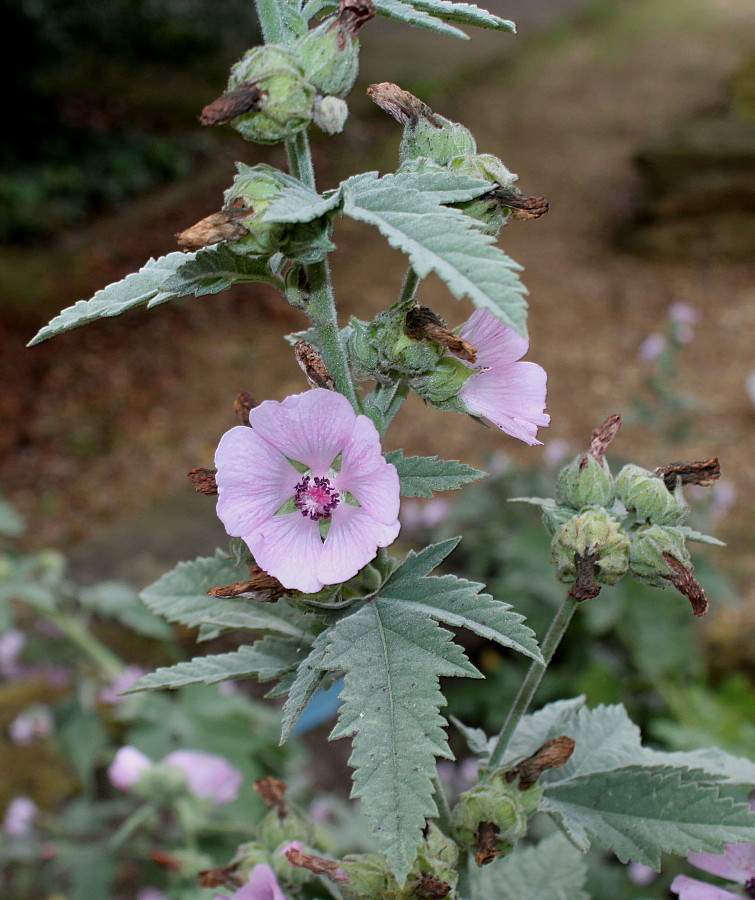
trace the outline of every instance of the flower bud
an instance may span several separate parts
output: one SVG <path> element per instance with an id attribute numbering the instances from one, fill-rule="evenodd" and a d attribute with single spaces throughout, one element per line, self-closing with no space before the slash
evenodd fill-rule
<path id="1" fill-rule="evenodd" d="M 595 579 L 599 585 L 611 585 L 617 583 L 628 570 L 629 562 L 629 540 L 620 528 L 620 524 L 601 508 L 594 508 L 573 516 L 555 532 L 551 548 L 552 560 L 556 567 L 559 580 L 566 583 L 576 582 L 578 574 L 576 558 L 589 558 L 594 565 Z"/>
<path id="2" fill-rule="evenodd" d="M 433 822 L 429 822 L 424 839 L 419 846 L 417 858 L 413 869 L 409 877 L 409 882 L 414 884 L 421 883 L 424 877 L 431 876 L 454 889 L 458 880 L 457 866 L 459 853 L 457 844 L 440 830 Z"/>
<path id="3" fill-rule="evenodd" d="M 405 125 L 399 150 L 400 166 L 412 159 L 425 157 L 440 165 L 445 166 L 454 158 L 465 157 L 475 154 L 477 149 L 474 137 L 469 129 L 459 123 L 453 122 L 437 114 L 421 116 L 409 119 Z"/>
<path id="4" fill-rule="evenodd" d="M 247 842 L 239 846 L 231 864 L 240 877 L 245 881 L 250 873 L 257 864 L 269 864 L 271 861 L 271 851 L 264 844 L 257 842 Z"/>
<path id="5" fill-rule="evenodd" d="M 337 134 L 342 132 L 348 115 L 348 105 L 341 99 L 330 95 L 322 97 L 317 97 L 314 102 L 313 109 L 313 121 L 322 131 L 328 134 Z"/>
<path id="6" fill-rule="evenodd" d="M 307 79 L 302 64 L 292 50 L 275 44 L 270 44 L 249 50 L 232 68 L 228 85 L 229 92 L 246 85 L 254 85 L 262 94 L 256 108 L 235 117 L 231 123 L 246 139 L 261 143 L 275 143 L 291 137 L 308 125 L 311 119 L 315 89 Z"/>
<path id="7" fill-rule="evenodd" d="M 360 20 L 349 17 L 349 9 L 342 8 L 347 4 L 342 4 L 341 12 L 325 19 L 319 25 L 297 40 L 293 45 L 294 50 L 302 61 L 308 80 L 323 94 L 343 97 L 351 90 L 358 74 L 359 56 L 359 42 L 355 36 L 361 25 L 375 14 L 374 6 L 363 2 L 362 7 L 366 10 L 371 6 L 371 14 Z"/>
<path id="8" fill-rule="evenodd" d="M 641 529 L 633 534 L 629 551 L 630 573 L 641 582 L 657 587 L 668 587 L 670 572 L 668 561 L 663 557 L 668 556 L 692 570 L 691 558 L 686 546 L 684 535 L 677 528 L 655 524 Z"/>
<path id="9" fill-rule="evenodd" d="M 599 460 L 588 453 L 579 455 L 568 465 L 562 469 L 558 476 L 555 497 L 557 503 L 579 510 L 587 506 L 609 507 L 613 502 L 615 493 L 613 479 L 608 465 L 604 459 Z"/>
<path id="10" fill-rule="evenodd" d="M 352 319 L 355 330 L 349 339 L 349 349 L 356 378 L 376 378 L 379 382 L 398 377 L 412 378 L 428 374 L 435 369 L 444 352 L 443 347 L 420 340 L 415 340 L 405 333 L 405 312 L 389 309 L 379 314 L 372 322 L 367 324 Z"/>
<path id="11" fill-rule="evenodd" d="M 542 510 L 543 522 L 551 535 L 555 534 L 558 529 L 573 517 L 574 511 L 571 507 L 555 505 L 549 506 L 543 505 Z"/>
<path id="12" fill-rule="evenodd" d="M 286 805 L 286 812 L 282 816 L 277 809 L 271 809 L 263 818 L 259 826 L 258 835 L 261 842 L 272 851 L 277 850 L 282 844 L 297 840 L 305 844 L 313 844 L 315 837 L 314 828 L 310 821 L 294 808 Z"/>
<path id="13" fill-rule="evenodd" d="M 526 834 L 528 817 L 536 811 L 543 790 L 536 785 L 521 792 L 516 785 L 506 783 L 502 775 L 496 775 L 491 782 L 481 782 L 462 794 L 452 812 L 451 823 L 453 836 L 462 849 L 472 849 L 479 846 L 481 826 L 487 823 L 492 826 L 487 832 L 492 835 L 491 854 L 487 861 L 492 861 L 495 855 L 508 852 L 520 838 Z"/>
<path id="14" fill-rule="evenodd" d="M 372 854 L 352 854 L 344 857 L 341 861 L 341 866 L 348 876 L 348 880 L 339 886 L 345 900 L 373 900 L 380 897 L 395 896 L 398 892 L 397 884 L 385 861 L 379 856 Z"/>
<path id="15" fill-rule="evenodd" d="M 452 357 L 446 356 L 440 360 L 428 376 L 416 379 L 412 383 L 412 388 L 422 397 L 432 403 L 441 403 L 456 398 L 462 386 L 475 370 Z"/>
<path id="16" fill-rule="evenodd" d="M 617 495 L 630 513 L 634 513 L 638 519 L 647 521 L 655 525 L 682 525 L 689 515 L 689 508 L 685 500 L 680 486 L 676 487 L 673 492 L 667 489 L 664 479 L 636 465 L 628 464 L 619 473 L 616 480 Z"/>

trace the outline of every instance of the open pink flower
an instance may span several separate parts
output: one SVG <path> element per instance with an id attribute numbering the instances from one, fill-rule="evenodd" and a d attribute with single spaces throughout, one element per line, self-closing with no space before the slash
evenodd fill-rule
<path id="1" fill-rule="evenodd" d="M 519 361 L 528 350 L 529 342 L 485 310 L 476 310 L 460 330 L 460 336 L 474 345 L 477 351 L 477 363 L 470 368 L 480 368 L 465 381 L 458 395 L 470 411 L 487 418 L 506 433 L 531 445 L 540 444 L 536 437 L 538 426 L 548 426 L 551 417 L 544 413 L 547 375 L 544 369 L 535 363 Z"/>
<path id="2" fill-rule="evenodd" d="M 318 388 L 278 401 L 265 401 L 249 412 L 249 426 L 235 426 L 222 437 L 215 455 L 219 498 L 216 510 L 228 533 L 243 538 L 259 565 L 286 587 L 310 593 L 351 578 L 376 555 L 377 549 L 393 542 L 399 531 L 399 483 L 396 468 L 384 461 L 376 428 L 365 415 L 357 415 L 344 395 Z"/>
<path id="3" fill-rule="evenodd" d="M 254 866 L 249 875 L 247 882 L 233 894 L 231 900 L 287 900 L 271 867 L 265 863 L 259 863 Z M 229 900 L 227 896 L 219 895 L 213 900 Z"/>
<path id="4" fill-rule="evenodd" d="M 724 844 L 724 853 L 718 854 L 703 852 L 692 852 L 687 855 L 688 861 L 697 868 L 731 882 L 742 884 L 744 888 L 744 895 L 730 891 L 684 875 L 679 875 L 672 881 L 670 889 L 679 896 L 680 900 L 742 900 L 742 896 L 747 897 L 755 897 L 755 843 Z"/>

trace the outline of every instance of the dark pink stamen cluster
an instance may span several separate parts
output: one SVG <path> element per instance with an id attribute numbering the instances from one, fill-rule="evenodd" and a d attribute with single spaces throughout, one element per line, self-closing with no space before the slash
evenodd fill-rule
<path id="1" fill-rule="evenodd" d="M 313 520 L 330 517 L 331 513 L 339 505 L 340 497 L 327 478 L 307 475 L 295 486 L 294 505 L 301 511 L 302 515 Z"/>

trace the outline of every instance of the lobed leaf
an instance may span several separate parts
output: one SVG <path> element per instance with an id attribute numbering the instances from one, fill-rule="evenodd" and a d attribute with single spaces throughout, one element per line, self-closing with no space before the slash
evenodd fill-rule
<path id="1" fill-rule="evenodd" d="M 401 495 L 408 497 L 433 497 L 433 491 L 443 491 L 461 488 L 464 485 L 485 477 L 487 473 L 455 460 L 447 460 L 439 459 L 435 456 L 427 457 L 404 457 L 402 449 L 384 453 L 387 461 L 395 466 L 399 475 Z"/>

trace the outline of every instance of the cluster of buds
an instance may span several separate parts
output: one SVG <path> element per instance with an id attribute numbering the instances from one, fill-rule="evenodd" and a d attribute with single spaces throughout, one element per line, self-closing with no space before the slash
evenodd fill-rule
<path id="1" fill-rule="evenodd" d="M 579 601 L 597 596 L 602 586 L 615 584 L 627 573 L 642 582 L 657 587 L 674 586 L 690 600 L 694 614 L 700 616 L 708 611 L 709 602 L 702 588 L 692 576 L 692 562 L 686 543 L 692 532 L 684 526 L 690 511 L 683 495 L 683 484 L 710 485 L 721 475 L 717 459 L 662 467 L 653 472 L 633 464 L 625 465 L 614 479 L 604 456 L 606 449 L 619 430 L 620 416 L 611 416 L 593 434 L 589 450 L 575 458 L 558 476 L 555 500 L 537 500 L 543 509 L 545 523 L 552 535 L 552 557 L 560 580 L 572 585 L 571 592 Z"/>
<path id="2" fill-rule="evenodd" d="M 478 199 L 452 204 L 480 222 L 487 233 L 495 235 L 508 220 L 537 218 L 548 211 L 548 203 L 541 197 L 525 197 L 513 187 L 518 178 L 495 155 L 478 153 L 474 136 L 465 126 L 451 121 L 433 112 L 429 106 L 409 92 L 391 83 L 372 84 L 368 89 L 368 94 L 374 102 L 404 126 L 399 153 L 400 166 L 398 171 L 427 172 L 448 170 L 468 177 L 493 182 L 492 190 Z"/>
<path id="3" fill-rule="evenodd" d="M 338 11 L 288 46 L 269 44 L 251 49 L 232 68 L 226 92 L 203 109 L 200 121 L 206 125 L 230 124 L 250 141 L 269 144 L 291 138 L 313 122 L 330 134 L 342 131 L 348 112 L 342 99 L 352 88 L 358 71 L 359 49 L 357 34 L 362 25 L 376 15 L 373 0 L 340 0 Z"/>

